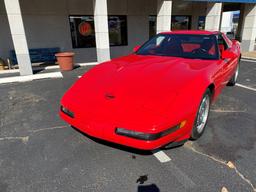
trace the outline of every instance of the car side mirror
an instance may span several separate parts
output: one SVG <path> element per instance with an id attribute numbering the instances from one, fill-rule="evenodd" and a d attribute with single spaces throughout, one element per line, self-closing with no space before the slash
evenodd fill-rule
<path id="1" fill-rule="evenodd" d="M 228 34 L 226 35 L 230 40 L 234 40 L 235 38 L 234 34 Z"/>
<path id="2" fill-rule="evenodd" d="M 137 45 L 139 46 L 135 46 L 133 49 L 134 54 L 136 52 L 140 49 L 141 46 Z"/>
<path id="3" fill-rule="evenodd" d="M 231 40 L 233 44 L 237 43 L 239 41 L 235 39 L 233 39 Z"/>
<path id="4" fill-rule="evenodd" d="M 229 59 L 234 57 L 234 53 L 232 53 L 232 52 L 228 50 L 224 50 L 222 53 L 221 58 L 224 59 Z"/>

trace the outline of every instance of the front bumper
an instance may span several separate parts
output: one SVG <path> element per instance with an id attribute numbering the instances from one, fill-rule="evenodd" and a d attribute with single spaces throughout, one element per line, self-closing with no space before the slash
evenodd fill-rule
<path id="1" fill-rule="evenodd" d="M 133 131 L 122 128 L 116 128 L 115 133 L 118 135 L 120 135 L 136 139 L 141 140 L 149 141 L 153 141 L 161 138 L 176 131 L 180 128 L 180 125 L 178 125 L 173 127 L 172 127 L 160 132 L 156 133 L 148 133 Z"/>
<path id="2" fill-rule="evenodd" d="M 95 121 L 92 120 L 88 121 L 81 117 L 74 118 L 69 116 L 60 109 L 60 117 L 69 124 L 74 127 L 88 135 L 93 137 L 111 142 L 134 148 L 145 150 L 151 150 L 159 148 L 171 142 L 182 140 L 189 138 L 189 134 L 186 130 L 189 125 L 186 123 L 185 127 L 179 128 L 179 126 L 175 126 L 169 129 L 166 129 L 159 132 L 149 133 L 136 132 L 136 136 L 132 135 L 127 132 L 120 132 L 121 128 L 117 128 L 114 124 L 108 123 L 99 120 Z"/>

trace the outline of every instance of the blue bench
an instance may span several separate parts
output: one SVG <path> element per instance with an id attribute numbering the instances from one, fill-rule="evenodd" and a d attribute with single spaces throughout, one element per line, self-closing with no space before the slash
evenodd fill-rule
<path id="1" fill-rule="evenodd" d="M 32 63 L 43 62 L 51 62 L 51 63 L 56 61 L 56 59 L 55 54 L 59 52 L 60 52 L 60 48 L 56 47 L 54 48 L 43 48 L 29 49 L 29 53 L 30 57 Z M 14 50 L 11 50 L 10 53 L 10 57 L 12 64 L 17 64 L 17 60 L 16 55 Z"/>

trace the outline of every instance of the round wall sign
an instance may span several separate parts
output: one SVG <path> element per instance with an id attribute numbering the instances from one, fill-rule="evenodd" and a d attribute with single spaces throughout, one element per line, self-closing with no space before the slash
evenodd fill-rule
<path id="1" fill-rule="evenodd" d="M 91 24 L 85 21 L 84 21 L 80 23 L 78 27 L 79 29 L 79 33 L 84 36 L 86 36 L 91 35 L 92 31 L 92 27 Z"/>

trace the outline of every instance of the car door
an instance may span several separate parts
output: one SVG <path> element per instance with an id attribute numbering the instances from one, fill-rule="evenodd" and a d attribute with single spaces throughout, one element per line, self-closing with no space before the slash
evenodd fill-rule
<path id="1" fill-rule="evenodd" d="M 231 58 L 222 59 L 222 57 L 220 57 L 222 64 L 221 62 L 222 72 L 222 84 L 225 85 L 226 85 L 231 78 L 233 74 L 234 70 L 234 66 L 236 65 L 236 57 L 235 55 Z M 227 42 L 223 36 L 223 34 L 219 34 L 218 37 L 218 42 L 220 50 L 220 54 L 221 56 L 224 51 L 228 51 L 232 52 L 232 45 L 231 45 L 228 43 Z"/>
<path id="2" fill-rule="evenodd" d="M 231 57 L 230 69 L 231 67 L 230 72 L 230 76 L 232 77 L 236 70 L 237 66 L 238 62 L 239 64 L 240 54 L 240 47 L 236 40 L 231 41 L 225 34 L 222 34 L 224 39 L 227 43 L 229 45 L 229 49 L 228 49 L 233 55 L 232 59 Z"/>

